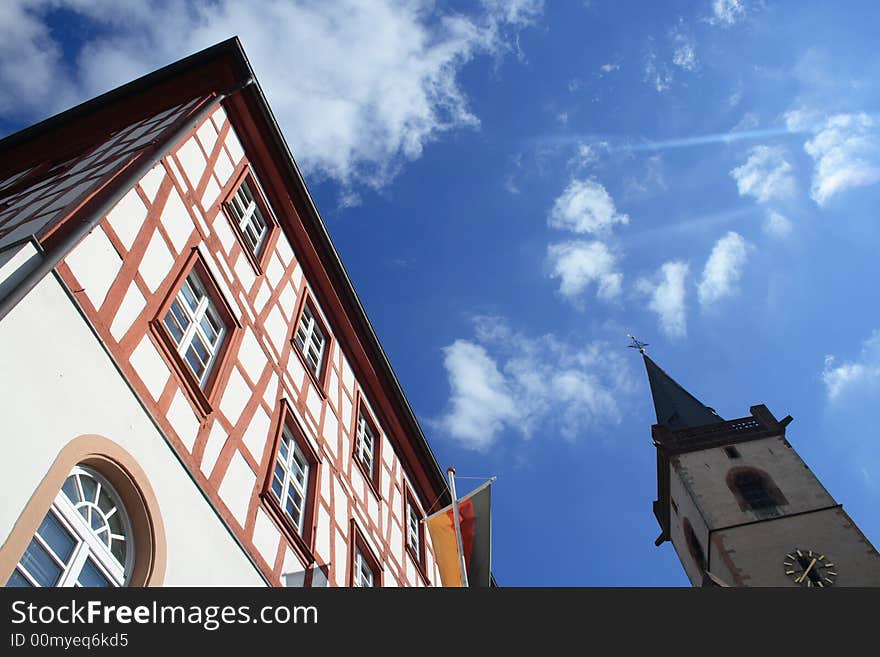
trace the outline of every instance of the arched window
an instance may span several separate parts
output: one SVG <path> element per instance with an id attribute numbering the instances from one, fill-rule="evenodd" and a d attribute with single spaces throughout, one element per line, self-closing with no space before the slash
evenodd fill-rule
<path id="1" fill-rule="evenodd" d="M 771 517 L 779 515 L 778 507 L 787 504 L 787 500 L 769 476 L 761 470 L 751 467 L 737 467 L 730 470 L 726 478 L 728 486 L 736 498 L 742 510 L 752 511 L 759 517 Z"/>
<path id="2" fill-rule="evenodd" d="M 108 587 L 125 585 L 131 573 L 135 555 L 132 526 L 127 512 L 118 494 L 112 485 L 94 469 L 84 465 L 77 465 L 69 474 L 6 584 L 11 587 Z"/>

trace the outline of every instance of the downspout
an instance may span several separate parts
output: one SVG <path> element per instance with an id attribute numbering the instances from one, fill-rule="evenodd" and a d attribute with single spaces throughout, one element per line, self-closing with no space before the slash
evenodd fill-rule
<path id="1" fill-rule="evenodd" d="M 255 82 L 253 76 L 229 90 L 216 96 L 207 102 L 168 138 L 158 145 L 151 154 L 142 154 L 140 158 L 135 160 L 132 168 L 123 170 L 114 191 L 95 205 L 90 211 L 74 228 L 49 249 L 37 254 L 27 261 L 7 282 L 11 284 L 8 291 L 5 285 L 0 285 L 0 321 L 49 273 L 53 270 L 72 249 L 95 228 L 98 224 L 116 205 L 127 192 L 139 182 L 162 157 L 224 100 L 241 91 Z"/>

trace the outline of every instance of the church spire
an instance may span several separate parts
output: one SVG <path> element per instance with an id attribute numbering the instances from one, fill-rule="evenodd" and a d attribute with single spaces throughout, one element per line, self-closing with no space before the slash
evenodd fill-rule
<path id="1" fill-rule="evenodd" d="M 647 354 L 644 348 L 645 343 L 641 343 L 633 338 L 634 346 L 643 355 L 656 413 L 657 423 L 675 430 L 723 422 L 724 420 L 712 409 L 703 404 L 680 385 L 654 362 Z"/>

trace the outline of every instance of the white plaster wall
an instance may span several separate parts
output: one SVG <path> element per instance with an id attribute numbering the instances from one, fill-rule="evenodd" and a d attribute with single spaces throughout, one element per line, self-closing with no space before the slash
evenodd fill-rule
<path id="1" fill-rule="evenodd" d="M 54 277 L 48 275 L 0 324 L 0 363 L 4 363 L 0 384 L 0 415 L 3 419 L 3 440 L 4 462 L 15 466 L 6 468 L 0 491 L 0 540 L 5 541 L 9 532 L 58 453 L 72 439 L 83 434 L 101 434 L 130 452 L 144 470 L 155 493 L 166 532 L 167 558 L 165 585 L 258 586 L 266 584 L 172 452 Z"/>

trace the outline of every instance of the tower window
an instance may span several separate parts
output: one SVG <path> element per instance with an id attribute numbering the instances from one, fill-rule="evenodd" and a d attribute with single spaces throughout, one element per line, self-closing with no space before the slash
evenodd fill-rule
<path id="1" fill-rule="evenodd" d="M 755 468 L 746 467 L 732 468 L 727 477 L 727 483 L 740 505 L 741 509 L 753 511 L 759 518 L 776 516 L 780 515 L 778 507 L 787 504 L 787 500 L 766 473 Z"/>
<path id="2" fill-rule="evenodd" d="M 683 527 L 683 531 L 688 549 L 698 568 L 701 575 L 705 572 L 706 566 L 706 561 L 705 554 L 700 544 L 692 525 L 688 519 L 684 518 L 682 523 Z"/>

